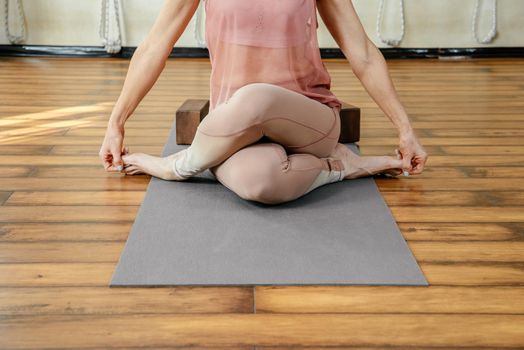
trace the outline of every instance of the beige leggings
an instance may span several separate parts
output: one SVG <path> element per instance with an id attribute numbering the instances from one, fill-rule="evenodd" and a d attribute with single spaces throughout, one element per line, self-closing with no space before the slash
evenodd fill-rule
<path id="1" fill-rule="evenodd" d="M 281 203 L 295 199 L 322 185 L 343 179 L 342 162 L 324 158 L 331 153 L 338 142 L 340 131 L 340 116 L 337 108 L 329 106 L 299 93 L 273 84 L 263 83 L 251 83 L 240 88 L 226 101 L 216 106 L 201 122 L 192 143 L 185 151 L 185 155 L 176 161 L 175 170 L 186 178 L 209 169 L 218 181 L 242 198 L 269 204 Z"/>

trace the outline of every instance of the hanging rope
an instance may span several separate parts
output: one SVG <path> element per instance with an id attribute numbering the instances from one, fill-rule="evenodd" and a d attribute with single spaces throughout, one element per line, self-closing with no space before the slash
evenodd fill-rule
<path id="1" fill-rule="evenodd" d="M 100 18 L 99 35 L 105 48 L 108 53 L 118 53 L 121 49 L 122 42 L 121 38 L 120 17 L 120 13 L 118 0 L 102 0 L 101 5 L 101 14 Z M 111 11 L 111 5 L 113 5 L 113 16 L 110 15 Z M 113 30 L 110 34 L 110 24 L 112 23 L 111 27 Z M 109 20 L 111 16 L 112 21 Z"/>
<path id="2" fill-rule="evenodd" d="M 16 22 L 20 28 L 20 35 L 12 35 L 9 28 L 9 0 L 5 0 L 5 15 L 4 19 L 5 29 L 6 36 L 11 44 L 19 44 L 25 41 L 26 29 L 25 17 L 24 12 L 22 6 L 21 0 L 15 0 L 17 11 L 17 15 L 18 19 Z"/>
<path id="3" fill-rule="evenodd" d="M 491 0 L 492 8 L 492 27 L 483 39 L 479 39 L 477 31 L 477 24 L 480 5 L 481 0 L 476 0 L 473 16 L 472 25 L 472 30 L 473 36 L 477 43 L 482 44 L 487 44 L 493 41 L 497 34 L 497 0 Z"/>
<path id="4" fill-rule="evenodd" d="M 207 43 L 205 42 L 205 38 L 203 38 L 202 31 L 202 14 L 204 11 L 205 1 L 208 1 L 206 0 L 201 0 L 199 3 L 196 13 L 195 23 L 194 30 L 194 36 L 198 47 L 207 47 Z"/>
<path id="5" fill-rule="evenodd" d="M 380 0 L 378 12 L 377 16 L 376 29 L 377 35 L 381 41 L 385 44 L 392 46 L 398 46 L 402 40 L 404 36 L 405 32 L 404 7 L 404 0 L 399 0 L 400 12 L 400 20 L 401 30 L 400 37 L 396 38 L 391 38 L 385 39 L 382 37 L 381 30 L 383 16 L 384 6 L 385 0 Z"/>

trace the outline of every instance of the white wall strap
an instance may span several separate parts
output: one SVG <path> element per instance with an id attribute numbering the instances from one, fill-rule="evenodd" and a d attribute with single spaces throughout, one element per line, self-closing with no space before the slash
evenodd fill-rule
<path id="1" fill-rule="evenodd" d="M 99 30 L 99 34 L 106 51 L 109 53 L 117 53 L 121 50 L 122 40 L 122 36 L 120 22 L 120 9 L 118 0 L 101 0 L 101 10 Z"/>
<path id="2" fill-rule="evenodd" d="M 491 7 L 492 11 L 491 16 L 492 25 L 489 31 L 483 39 L 480 39 L 477 32 L 477 25 L 479 14 L 479 10 L 481 6 L 481 0 L 476 0 L 473 15 L 472 26 L 472 30 L 473 36 L 477 43 L 482 44 L 486 44 L 491 43 L 497 34 L 497 0 L 491 0 Z"/>
<path id="3" fill-rule="evenodd" d="M 196 11 L 196 15 L 194 29 L 194 37 L 197 43 L 198 48 L 199 47 L 207 47 L 207 43 L 206 43 L 204 35 L 202 33 L 202 14 L 204 11 L 205 1 L 209 1 L 207 0 L 201 0 Z"/>
<path id="4" fill-rule="evenodd" d="M 17 35 L 12 35 L 9 26 L 10 25 L 9 2 L 12 0 L 4 0 L 5 4 L 4 9 L 5 9 L 4 20 L 5 30 L 6 36 L 11 44 L 20 44 L 25 41 L 26 29 L 25 17 L 22 5 L 22 0 L 14 0 L 16 7 L 16 21 L 14 22 L 18 27 L 17 31 L 21 34 Z"/>
<path id="5" fill-rule="evenodd" d="M 382 37 L 381 31 L 382 21 L 384 9 L 385 0 L 379 0 L 379 7 L 377 15 L 376 28 L 377 35 L 380 40 L 385 44 L 392 46 L 398 46 L 402 40 L 404 36 L 405 32 L 404 7 L 404 0 L 399 0 L 400 24 L 401 28 L 399 37 L 395 38 L 388 38 L 386 39 Z"/>

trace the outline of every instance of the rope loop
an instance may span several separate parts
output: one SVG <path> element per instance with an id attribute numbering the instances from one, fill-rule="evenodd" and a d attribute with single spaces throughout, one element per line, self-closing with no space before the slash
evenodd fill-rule
<path id="1" fill-rule="evenodd" d="M 493 41 L 497 34 L 497 0 L 491 0 L 491 9 L 492 13 L 491 17 L 492 25 L 490 29 L 484 38 L 480 39 L 477 32 L 477 29 L 480 5 L 481 0 L 476 0 L 473 15 L 472 26 L 472 30 L 473 36 L 476 42 L 480 44 L 487 44 Z"/>
<path id="2" fill-rule="evenodd" d="M 17 22 L 20 28 L 20 35 L 15 35 L 11 34 L 9 27 L 9 4 L 10 0 L 4 0 L 4 7 L 5 11 L 4 16 L 4 21 L 6 37 L 11 44 L 20 44 L 25 41 L 26 31 L 26 22 L 21 0 L 15 0 L 17 10 L 17 14 L 18 20 Z"/>
<path id="3" fill-rule="evenodd" d="M 120 13 L 119 4 L 118 0 L 102 0 L 101 5 L 101 12 L 99 30 L 99 35 L 107 53 L 118 53 L 121 49 L 122 41 L 121 36 L 120 17 Z M 112 17 L 113 26 L 111 26 L 114 32 L 110 33 L 109 31 L 110 27 L 110 17 Z M 113 16 L 110 15 L 111 11 L 111 5 L 113 5 Z"/>
<path id="4" fill-rule="evenodd" d="M 377 15 L 376 28 L 377 35 L 380 40 L 385 44 L 392 46 L 398 46 L 402 41 L 405 34 L 405 29 L 404 8 L 404 0 L 399 0 L 400 14 L 400 22 L 401 28 L 399 37 L 395 38 L 383 38 L 381 32 L 382 23 L 384 8 L 385 0 L 379 0 L 379 7 Z"/>

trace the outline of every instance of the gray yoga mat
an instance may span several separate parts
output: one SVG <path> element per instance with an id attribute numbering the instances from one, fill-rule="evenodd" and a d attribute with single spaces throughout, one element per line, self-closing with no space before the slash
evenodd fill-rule
<path id="1" fill-rule="evenodd" d="M 266 285 L 415 285 L 428 286 L 427 281 L 405 241 L 373 178 L 363 178 L 324 185 L 293 201 L 276 205 L 268 205 L 243 199 L 217 181 L 210 171 L 206 171 L 184 182 L 167 181 L 152 177 L 109 286 L 167 286 L 190 285 L 197 286 Z M 168 155 L 188 146 L 176 144 L 174 124 L 162 154 Z M 358 153 L 356 144 L 346 144 Z"/>

